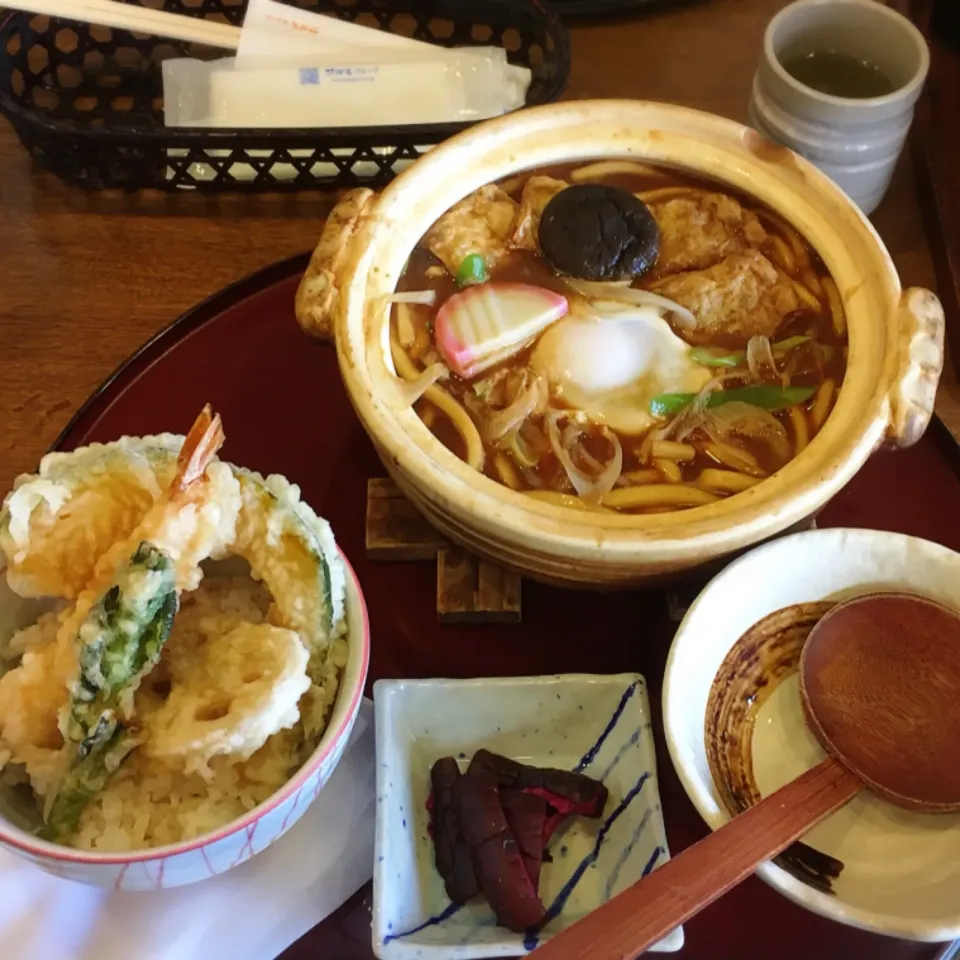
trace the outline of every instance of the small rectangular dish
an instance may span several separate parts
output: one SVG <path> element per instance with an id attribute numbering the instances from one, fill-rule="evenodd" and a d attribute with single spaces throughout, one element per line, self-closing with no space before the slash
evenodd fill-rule
<path id="1" fill-rule="evenodd" d="M 380 680 L 374 687 L 377 751 L 377 814 L 374 873 L 373 936 L 375 954 L 382 960 L 459 960 L 490 957 L 513 957 L 530 951 L 669 859 L 658 793 L 648 697 L 644 678 L 635 673 L 609 676 L 581 675 L 461 680 Z M 519 935 L 496 925 L 491 909 L 480 898 L 461 907 L 451 904 L 435 866 L 427 808 L 431 766 L 441 757 L 454 756 L 464 769 L 480 747 L 535 766 L 577 770 L 604 782 L 610 794 L 600 821 L 572 818 L 548 844 L 552 862 L 545 861 L 538 889 L 549 919 L 542 930 Z M 684 943 L 680 927 L 652 949 L 664 952 L 678 951 Z"/>

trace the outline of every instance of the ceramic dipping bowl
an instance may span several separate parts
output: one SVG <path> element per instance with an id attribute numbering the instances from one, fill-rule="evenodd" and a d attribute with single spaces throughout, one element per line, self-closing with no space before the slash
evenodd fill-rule
<path id="1" fill-rule="evenodd" d="M 712 830 L 819 762 L 826 755 L 804 722 L 797 675 L 800 652 L 811 627 L 836 602 L 874 592 L 904 592 L 923 596 L 960 611 L 960 556 L 940 545 L 894 533 L 832 528 L 796 534 L 757 548 L 730 565 L 709 583 L 690 608 L 675 637 L 666 668 L 663 701 L 665 731 L 671 758 L 687 794 Z M 845 924 L 906 939 L 937 942 L 960 937 L 960 814 L 922 814 L 900 809 L 865 790 L 778 857 L 757 869 L 759 877 L 803 907 Z"/>

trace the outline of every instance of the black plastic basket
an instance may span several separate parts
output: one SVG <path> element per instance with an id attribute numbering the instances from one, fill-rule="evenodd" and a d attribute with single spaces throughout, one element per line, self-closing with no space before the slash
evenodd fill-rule
<path id="1" fill-rule="evenodd" d="M 466 123 L 327 129 L 181 129 L 164 127 L 160 62 L 179 56 L 225 56 L 229 53 L 119 30 L 25 14 L 9 14 L 0 27 L 0 108 L 35 161 L 67 183 L 87 188 L 284 191 L 385 183 L 429 147 L 470 125 Z M 570 70 L 569 38 L 557 15 L 539 0 L 297 0 L 296 6 L 447 46 L 498 45 L 506 48 L 510 62 L 533 70 L 527 105 L 551 102 L 560 95 Z M 246 0 L 146 0 L 141 5 L 241 24 Z"/>
<path id="2" fill-rule="evenodd" d="M 548 0 L 550 6 L 564 19 L 586 20 L 627 16 L 634 14 L 656 12 L 666 8 L 687 4 L 689 5 L 694 0 Z"/>

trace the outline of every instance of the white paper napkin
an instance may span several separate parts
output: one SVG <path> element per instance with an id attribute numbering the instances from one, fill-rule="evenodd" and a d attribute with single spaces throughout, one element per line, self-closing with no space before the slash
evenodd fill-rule
<path id="1" fill-rule="evenodd" d="M 130 893 L 107 891 L 56 878 L 10 853 L 0 850 L 0 957 L 29 960 L 191 960 L 196 956 L 229 957 L 233 960 L 270 960 L 336 909 L 372 876 L 376 792 L 372 703 L 364 699 L 350 743 L 332 777 L 300 821 L 281 839 L 246 863 L 218 877 L 171 890 Z"/>
<path id="2" fill-rule="evenodd" d="M 354 56 L 360 52 L 400 50 L 415 54 L 423 51 L 434 55 L 438 49 L 436 45 L 379 29 L 367 27 L 331 16 L 313 13 L 273 0 L 249 0 L 242 26 L 237 56 L 238 63 L 261 57 L 276 57 L 291 58 L 303 54 L 315 56 L 320 55 Z"/>

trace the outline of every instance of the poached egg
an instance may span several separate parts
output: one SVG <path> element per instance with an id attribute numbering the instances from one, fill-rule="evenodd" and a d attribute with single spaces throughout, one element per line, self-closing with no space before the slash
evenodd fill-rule
<path id="1" fill-rule="evenodd" d="M 531 365 L 547 379 L 553 395 L 566 406 L 584 412 L 594 421 L 607 424 L 612 430 L 625 435 L 641 435 L 656 422 L 648 407 L 653 396 L 666 393 L 697 393 L 711 378 L 710 370 L 689 358 L 690 347 L 674 333 L 657 308 L 600 301 L 578 303 L 567 316 L 552 325 L 540 338 L 531 356 Z"/>

